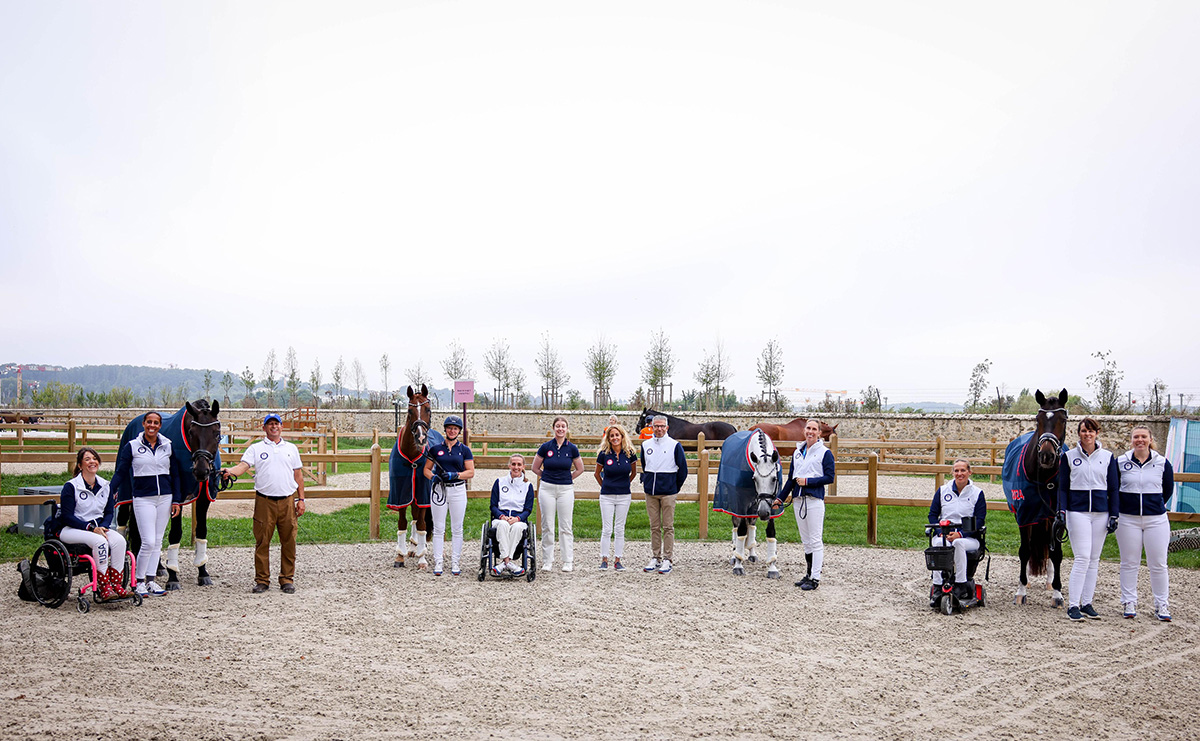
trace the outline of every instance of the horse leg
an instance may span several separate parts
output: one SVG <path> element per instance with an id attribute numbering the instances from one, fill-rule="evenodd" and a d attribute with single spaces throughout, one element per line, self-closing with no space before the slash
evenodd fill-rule
<path id="1" fill-rule="evenodd" d="M 1061 545 L 1052 537 L 1050 541 L 1049 555 L 1050 567 L 1053 575 L 1047 588 L 1052 588 L 1053 592 L 1053 607 L 1056 609 L 1063 607 L 1064 601 L 1062 593 L 1061 574 L 1062 550 Z"/>
<path id="2" fill-rule="evenodd" d="M 744 562 L 746 558 L 744 548 L 748 527 L 745 518 L 739 518 L 734 535 L 734 552 L 733 556 L 734 560 L 732 574 L 739 576 L 744 575 Z"/>
<path id="3" fill-rule="evenodd" d="M 1014 604 L 1027 605 L 1027 565 L 1030 551 L 1030 547 L 1027 528 L 1020 528 L 1020 534 L 1021 540 L 1018 553 L 1019 553 L 1020 567 L 1019 586 L 1013 600 Z"/>
<path id="4" fill-rule="evenodd" d="M 398 520 L 396 542 L 396 548 L 393 566 L 395 568 L 405 568 L 405 557 L 408 549 L 406 541 L 407 533 L 407 519 L 404 508 L 398 509 Z"/>
<path id="5" fill-rule="evenodd" d="M 777 557 L 776 553 L 777 543 L 775 529 L 775 520 L 769 519 L 767 529 L 767 539 L 766 562 L 768 567 L 767 576 L 768 579 L 781 579 L 781 574 L 777 564 Z"/>
<path id="6" fill-rule="evenodd" d="M 178 555 L 182 534 L 182 507 L 180 513 L 170 518 L 170 525 L 168 533 L 168 544 L 166 566 L 168 578 L 165 589 L 169 591 L 182 590 L 178 574 Z"/>
<path id="7" fill-rule="evenodd" d="M 431 542 L 432 516 L 427 508 L 421 508 L 414 502 L 413 506 L 414 512 L 414 531 L 415 545 L 413 555 L 418 559 L 417 568 L 423 571 L 429 566 L 426 557 L 427 543 Z"/>
<path id="8" fill-rule="evenodd" d="M 755 520 L 747 520 L 748 533 L 746 540 L 746 548 L 747 560 L 752 563 L 757 563 L 758 559 L 754 549 L 757 547 L 756 536 L 757 525 Z"/>
<path id="9" fill-rule="evenodd" d="M 207 515 L 211 503 L 206 495 L 202 491 L 197 501 L 196 516 L 196 536 L 194 548 L 194 564 L 197 569 L 197 585 L 202 586 L 212 586 L 212 580 L 206 568 L 207 556 Z"/>

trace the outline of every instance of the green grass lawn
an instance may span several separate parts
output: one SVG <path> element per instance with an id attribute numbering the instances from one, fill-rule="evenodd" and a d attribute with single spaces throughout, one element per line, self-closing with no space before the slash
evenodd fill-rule
<path id="1" fill-rule="evenodd" d="M 369 541 L 369 507 L 364 502 L 330 514 L 307 514 L 300 519 L 299 543 L 353 543 Z M 922 531 L 928 513 L 924 507 L 884 506 L 878 508 L 878 546 L 889 548 L 922 549 L 928 545 Z M 823 537 L 831 545 L 866 546 L 866 505 L 828 503 Z M 213 546 L 253 546 L 251 518 L 215 519 L 209 521 L 209 543 Z M 992 552 L 1015 555 L 1019 544 L 1019 534 L 1013 518 L 1005 512 L 988 512 L 988 545 Z M 576 501 L 574 513 L 575 538 L 583 540 L 599 539 L 601 524 L 598 501 Z M 41 541 L 41 537 L 0 533 L 0 562 L 28 558 Z M 5 475 L 0 482 L 0 493 L 16 495 L 18 487 L 60 485 L 67 479 L 61 474 L 37 474 L 33 475 Z M 697 504 L 685 502 L 678 504 L 676 514 L 676 538 L 685 541 L 697 541 L 699 532 L 699 513 Z M 626 525 L 626 539 L 648 541 L 650 537 L 646 508 L 636 501 L 630 509 Z M 464 529 L 466 539 L 474 539 L 488 515 L 488 500 L 470 499 Z M 710 514 L 707 542 L 729 542 L 731 525 L 728 516 Z M 791 511 L 777 520 L 779 542 L 799 543 L 799 537 Z M 1168 563 L 1172 567 L 1200 568 L 1200 551 L 1182 551 L 1169 554 Z M 393 537 L 397 517 L 381 503 L 381 537 L 386 541 Z M 1113 562 L 1119 558 L 1115 538 L 1108 537 L 1102 557 Z M 759 540 L 765 540 L 765 527 L 759 526 Z M 1172 523 L 1175 528 L 1192 526 L 1187 523 Z M 185 532 L 190 532 L 190 524 L 185 517 Z M 1065 547 L 1065 555 L 1071 556 L 1069 542 Z"/>

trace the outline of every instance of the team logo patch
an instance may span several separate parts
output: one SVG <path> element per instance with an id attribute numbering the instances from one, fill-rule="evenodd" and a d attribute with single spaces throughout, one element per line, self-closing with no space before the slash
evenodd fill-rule
<path id="1" fill-rule="evenodd" d="M 1077 458 L 1073 459 L 1073 464 L 1074 466 L 1078 466 L 1082 464 L 1082 459 L 1080 458 Z"/>
<path id="2" fill-rule="evenodd" d="M 91 496 L 91 492 L 85 489 L 85 490 L 78 492 L 77 493 L 78 498 L 82 500 L 87 500 Z"/>
<path id="3" fill-rule="evenodd" d="M 953 499 L 953 495 L 949 493 L 948 493 L 944 495 L 944 500 L 948 502 L 952 500 Z"/>
<path id="4" fill-rule="evenodd" d="M 1124 470 L 1130 470 L 1134 467 L 1133 466 L 1132 462 L 1126 462 L 1124 465 Z"/>
<path id="5" fill-rule="evenodd" d="M 554 455 L 554 451 L 553 450 L 549 450 L 548 452 L 547 450 L 547 457 L 551 457 Z"/>
<path id="6" fill-rule="evenodd" d="M 645 449 L 645 453 L 646 455 L 650 455 L 654 453 L 655 452 L 652 448 L 650 449 Z"/>
<path id="7" fill-rule="evenodd" d="M 606 465 L 611 465 L 613 464 L 613 460 L 612 458 L 608 458 L 606 461 Z"/>
<path id="8" fill-rule="evenodd" d="M 437 454 L 437 456 L 441 457 L 442 456 L 445 454 L 445 451 L 438 451 Z"/>
<path id="9" fill-rule="evenodd" d="M 143 454 L 147 452 L 149 450 L 144 446 L 139 446 L 138 451 L 138 452 Z"/>
<path id="10" fill-rule="evenodd" d="M 507 491 L 508 493 L 509 487 L 507 486 L 503 486 L 502 488 L 501 486 L 501 491 L 506 493 Z"/>
<path id="11" fill-rule="evenodd" d="M 266 460 L 269 456 L 268 452 L 264 452 L 260 454 L 260 459 L 262 460 Z"/>

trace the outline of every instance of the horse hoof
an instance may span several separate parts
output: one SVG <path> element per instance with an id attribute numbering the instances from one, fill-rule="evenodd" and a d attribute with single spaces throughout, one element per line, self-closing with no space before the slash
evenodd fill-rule
<path id="1" fill-rule="evenodd" d="M 758 560 L 756 555 L 750 555 L 749 554 L 748 559 L 751 563 L 757 563 L 757 559 Z"/>
<path id="2" fill-rule="evenodd" d="M 1018 605 L 1023 605 L 1027 604 L 1025 596 L 1022 595 L 1018 596 L 1014 596 L 1013 600 L 1013 604 Z"/>
<path id="3" fill-rule="evenodd" d="M 1055 598 L 1053 601 L 1053 608 L 1057 609 L 1062 607 L 1064 604 L 1064 600 L 1061 598 Z"/>
<path id="4" fill-rule="evenodd" d="M 738 576 L 744 576 L 744 569 L 740 566 L 734 568 L 732 574 Z"/>
<path id="5" fill-rule="evenodd" d="M 781 579 L 781 573 L 777 571 L 773 572 L 767 572 L 767 579 Z"/>
<path id="6" fill-rule="evenodd" d="M 211 577 L 207 576 L 197 576 L 197 586 L 211 586 L 213 583 Z"/>
<path id="7" fill-rule="evenodd" d="M 165 586 L 166 591 L 180 591 L 182 588 L 180 582 L 176 581 L 168 581 Z"/>
<path id="8" fill-rule="evenodd" d="M 393 564 L 393 568 L 404 568 L 406 563 L 402 560 L 396 560 Z"/>
<path id="9" fill-rule="evenodd" d="M 728 566 L 732 566 L 736 565 L 737 561 L 736 557 L 731 556 L 729 559 Z"/>

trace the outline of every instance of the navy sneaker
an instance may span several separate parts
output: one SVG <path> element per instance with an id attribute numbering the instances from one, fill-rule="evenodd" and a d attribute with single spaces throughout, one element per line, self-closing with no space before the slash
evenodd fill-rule
<path id="1" fill-rule="evenodd" d="M 615 571 L 624 571 L 625 567 L 618 557 L 617 559 L 614 560 L 613 569 Z"/>
<path id="2" fill-rule="evenodd" d="M 1100 615 L 1099 615 L 1091 604 L 1080 606 L 1080 610 L 1084 617 L 1095 620 L 1101 619 Z"/>
<path id="3" fill-rule="evenodd" d="M 1067 617 L 1072 621 L 1081 621 L 1084 619 L 1080 608 L 1076 606 L 1070 606 L 1067 612 Z"/>

